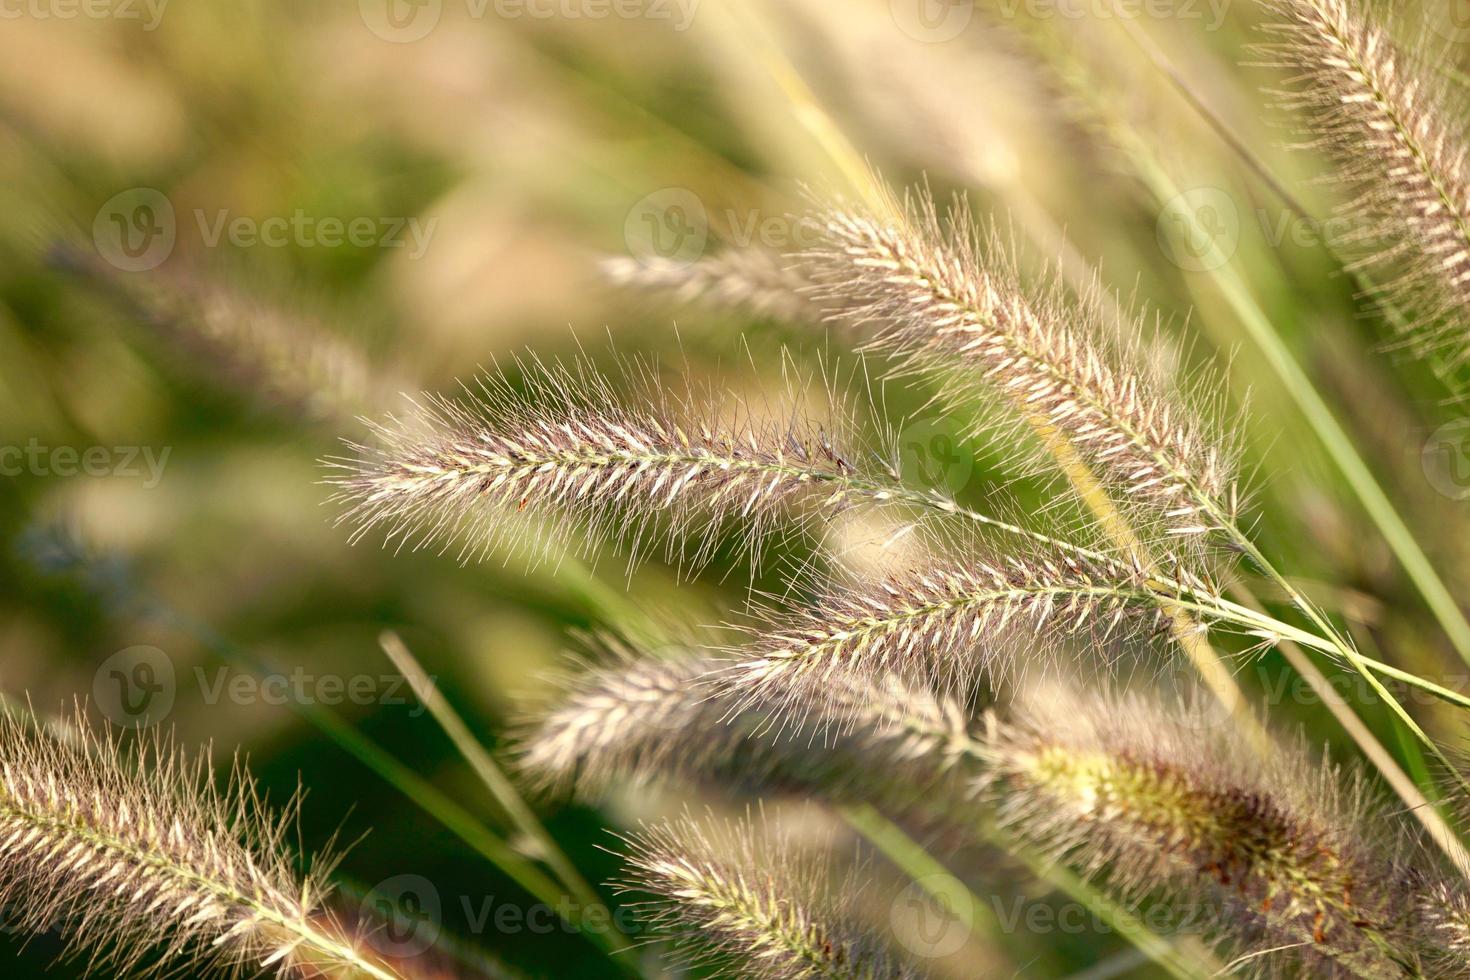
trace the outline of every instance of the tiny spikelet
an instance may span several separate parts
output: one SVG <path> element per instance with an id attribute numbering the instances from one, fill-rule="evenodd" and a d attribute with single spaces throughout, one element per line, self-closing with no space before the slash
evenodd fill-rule
<path id="1" fill-rule="evenodd" d="M 749 825 L 709 826 L 687 818 L 629 837 L 626 889 L 651 893 L 666 901 L 658 906 L 654 921 L 666 932 L 675 935 L 691 954 L 739 971 L 736 975 L 764 980 L 899 980 L 918 976 L 861 931 L 848 925 L 846 907 L 852 902 L 851 887 L 830 894 L 816 884 L 821 869 L 781 842 L 763 839 Z"/>
<path id="2" fill-rule="evenodd" d="M 601 268 L 605 277 L 616 285 L 644 290 L 666 293 L 679 302 L 698 302 L 717 309 L 741 311 L 791 322 L 818 322 L 824 313 L 810 295 L 808 282 L 798 271 L 779 256 L 763 248 L 727 248 L 693 262 L 622 257 L 610 257 L 602 261 Z"/>
<path id="3" fill-rule="evenodd" d="M 1029 663 L 1043 660 L 1045 641 L 1079 636 L 1104 653 L 1111 639 L 1166 630 L 1171 622 L 1158 585 L 1140 566 L 1106 558 L 1035 550 L 987 560 L 961 561 L 942 559 L 913 564 L 868 587 L 832 588 L 809 610 L 774 618 L 749 648 L 740 651 L 721 679 L 722 688 L 734 697 L 782 697 L 790 709 L 824 704 L 835 682 L 845 678 L 872 679 L 891 676 L 968 695 L 985 675 L 1008 675 L 1023 666 L 1014 656 L 1026 647 Z"/>
<path id="4" fill-rule="evenodd" d="M 565 518 L 623 544 L 637 557 L 648 522 L 662 516 L 670 529 L 666 542 L 671 557 L 679 541 L 698 541 L 696 561 L 717 544 L 716 530 L 728 519 L 756 549 L 769 525 L 783 513 L 797 522 L 841 510 L 851 490 L 853 468 L 820 427 L 801 421 L 778 421 L 744 417 L 721 424 L 663 401 L 622 409 L 608 380 L 585 371 L 532 368 L 525 392 L 516 389 L 503 377 L 483 380 L 479 398 L 464 402 L 430 396 L 411 417 L 374 426 L 377 446 L 358 446 L 355 459 L 333 461 L 340 500 L 350 505 L 344 519 L 355 525 L 354 540 L 378 528 L 399 544 L 448 546 L 460 542 L 462 559 L 486 553 L 499 536 L 513 546 L 524 544 L 524 528 L 513 516 L 529 508 L 549 526 Z"/>
<path id="5" fill-rule="evenodd" d="M 1470 357 L 1470 169 L 1458 114 L 1452 112 L 1432 65 L 1411 63 L 1363 4 L 1340 0 L 1268 0 L 1277 20 L 1266 28 L 1277 40 L 1263 47 L 1274 65 L 1295 73 L 1283 98 L 1288 108 L 1305 110 L 1314 142 L 1334 156 L 1340 178 L 1357 196 L 1343 207 L 1345 215 L 1358 221 L 1360 259 L 1384 268 L 1387 278 L 1379 287 L 1410 317 L 1411 339 L 1427 352 L 1457 365 Z"/>
<path id="6" fill-rule="evenodd" d="M 969 365 L 1017 416 L 1063 433 L 1126 503 L 1145 504 L 1166 520 L 1173 534 L 1201 534 L 1216 529 L 1234 515 L 1233 457 L 1190 407 L 1151 376 L 1142 359 L 1111 349 L 1094 302 L 1069 303 L 1057 287 L 1047 286 L 1028 296 L 996 236 L 982 237 L 959 206 L 941 221 L 930 198 L 922 195 L 900 220 L 842 208 L 828 211 L 822 221 L 827 242 L 806 255 L 824 300 L 846 302 L 844 317 L 877 325 L 876 346 L 948 371 Z"/>
<path id="7" fill-rule="evenodd" d="M 90 954 L 91 966 L 121 977 L 145 970 L 268 970 L 284 976 L 388 979 L 403 976 L 360 950 L 319 906 L 327 893 L 321 880 L 297 873 L 283 839 L 288 822 L 267 812 L 248 776 L 238 772 L 226 790 L 212 783 L 205 762 L 191 763 L 163 740 L 143 741 L 134 752 L 91 733 L 80 713 L 64 733 L 35 727 L 35 721 L 8 713 L 0 724 L 0 902 L 15 915 L 23 932 L 60 926 L 75 952 Z"/>
<path id="8" fill-rule="evenodd" d="M 1049 687 L 1029 697 L 1015 722 L 994 722 L 986 741 L 993 768 L 987 778 L 1006 825 L 1092 871 L 1104 871 L 1112 886 L 1137 898 L 1166 888 L 1176 910 L 1185 910 L 1248 949 L 1275 950 L 1273 962 L 1310 968 L 1312 975 L 1402 976 L 1400 965 L 1421 956 L 1425 937 L 1414 915 L 1415 880 L 1396 863 L 1392 839 L 1382 832 L 1382 818 L 1365 804 L 1352 776 L 1285 745 L 1265 762 L 1193 710 L 1168 710 L 1140 695 L 1098 698 Z"/>

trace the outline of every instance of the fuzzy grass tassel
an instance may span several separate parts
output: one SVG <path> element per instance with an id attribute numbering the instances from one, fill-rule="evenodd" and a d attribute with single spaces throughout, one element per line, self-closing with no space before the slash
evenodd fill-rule
<path id="1" fill-rule="evenodd" d="M 1410 317 L 1411 339 L 1423 350 L 1458 367 L 1470 357 L 1470 167 L 1458 112 L 1453 112 L 1433 65 L 1415 63 L 1397 48 L 1384 26 L 1360 3 L 1343 0 L 1267 0 L 1276 20 L 1265 27 L 1274 40 L 1263 47 L 1271 65 L 1294 73 L 1281 97 L 1288 109 L 1302 110 L 1313 139 L 1306 145 L 1326 150 L 1338 163 L 1336 178 L 1355 194 L 1342 213 L 1357 220 L 1360 241 L 1348 242 L 1360 260 L 1384 269 L 1382 293 Z"/>
<path id="2" fill-rule="evenodd" d="M 830 892 L 818 886 L 821 870 L 783 843 L 762 838 L 750 825 L 707 826 L 687 818 L 628 837 L 627 889 L 652 893 L 665 900 L 653 918 L 663 931 L 674 934 L 694 959 L 709 960 L 736 972 L 722 974 L 769 980 L 906 980 L 918 976 L 865 934 L 846 925 L 844 909 L 852 902 L 852 887 Z"/>
<path id="3" fill-rule="evenodd" d="M 134 751 L 90 732 L 81 714 L 61 732 L 14 713 L 0 719 L 0 900 L 23 932 L 60 927 L 75 954 L 89 954 L 91 967 L 120 976 L 156 969 L 164 971 L 216 969 L 276 972 L 279 976 L 393 980 L 405 977 L 361 950 L 320 906 L 327 894 L 321 874 L 299 874 L 284 843 L 290 819 L 269 813 L 249 777 L 238 769 L 226 789 L 215 786 L 205 761 L 191 762 L 163 739 L 145 740 Z"/>
<path id="4" fill-rule="evenodd" d="M 997 235 L 982 235 L 958 203 L 944 219 L 926 194 L 906 207 L 890 206 L 891 217 L 838 207 L 821 219 L 827 241 L 806 253 L 823 301 L 845 305 L 844 319 L 873 322 L 878 332 L 873 346 L 951 373 L 962 366 L 973 370 L 1012 410 L 1013 415 L 1062 433 L 1106 479 L 1120 500 L 1163 513 L 1173 535 L 1202 535 L 1233 519 L 1235 509 L 1234 452 L 1202 420 L 1206 417 L 1152 371 L 1141 351 L 1115 349 L 1094 296 L 1071 302 L 1056 285 L 1026 289 Z"/>
<path id="5" fill-rule="evenodd" d="M 1420 876 L 1409 871 L 1399 844 L 1381 831 L 1383 820 L 1366 801 L 1355 777 L 1285 746 L 1264 763 L 1201 712 L 1167 710 L 1151 699 L 1135 695 L 1100 699 L 1050 687 L 1031 694 L 1013 722 L 992 721 L 986 743 L 992 769 L 983 782 L 1010 829 L 1086 870 L 1104 873 L 1112 888 L 1135 897 L 1167 891 L 1174 907 L 1276 965 L 1295 964 L 1315 976 L 1420 977 L 1434 943 L 1414 907 L 1425 893 Z"/>

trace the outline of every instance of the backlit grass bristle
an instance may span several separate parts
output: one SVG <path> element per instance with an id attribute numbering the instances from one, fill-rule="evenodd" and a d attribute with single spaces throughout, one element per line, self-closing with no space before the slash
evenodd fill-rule
<path id="1" fill-rule="evenodd" d="M 1355 194 L 1343 207 L 1343 215 L 1358 220 L 1358 242 L 1347 243 L 1357 258 L 1380 270 L 1382 294 L 1405 314 L 1413 331 L 1411 341 L 1457 365 L 1470 357 L 1470 169 L 1458 106 L 1453 106 L 1435 65 L 1424 57 L 1412 58 L 1398 47 L 1369 5 L 1351 0 L 1267 0 L 1274 19 L 1266 28 L 1274 40 L 1264 47 L 1272 65 L 1293 73 L 1281 98 L 1289 109 L 1302 110 L 1312 139 L 1307 145 L 1328 151 L 1338 165 L 1334 175 Z"/>
<path id="2" fill-rule="evenodd" d="M 87 956 L 91 967 L 119 977 L 157 968 L 161 973 L 235 967 L 292 977 L 403 978 L 360 949 L 321 906 L 328 893 L 320 875 L 298 872 L 285 842 L 291 816 L 268 811 L 248 776 L 238 769 L 226 788 L 213 783 L 205 761 L 192 762 L 162 739 L 143 739 L 135 750 L 93 733 L 80 714 L 60 732 L 10 712 L 0 722 L 0 902 L 20 932 L 37 932 L 60 926 L 73 953 Z"/>
<path id="3" fill-rule="evenodd" d="M 1418 913 L 1425 924 L 1426 940 L 1441 952 L 1433 961 L 1437 976 L 1454 977 L 1470 977 L 1470 895 L 1463 882 L 1442 881 L 1431 884 L 1419 901 Z"/>
<path id="4" fill-rule="evenodd" d="M 693 960 L 708 960 L 730 972 L 722 973 L 766 980 L 901 980 L 919 975 L 896 960 L 870 936 L 847 924 L 846 908 L 853 900 L 851 884 L 840 890 L 820 886 L 821 869 L 791 847 L 761 836 L 752 826 L 703 824 L 687 817 L 628 837 L 625 889 L 653 894 L 663 900 L 654 907 L 653 920 L 659 930 L 674 937 Z"/>
<path id="5" fill-rule="evenodd" d="M 1061 432 L 1103 475 L 1124 502 L 1146 503 L 1166 519 L 1174 534 L 1204 534 L 1231 520 L 1235 509 L 1234 455 L 1177 391 L 1169 391 L 1135 352 L 1117 350 L 1106 339 L 1111 331 L 1091 295 L 1072 302 L 1057 285 L 1025 288 L 997 234 L 981 234 L 959 203 L 942 219 L 930 197 L 922 193 L 904 207 L 892 206 L 893 218 L 842 206 L 828 211 L 821 221 L 826 241 L 806 254 L 824 301 L 845 303 L 843 318 L 876 324 L 876 346 L 948 371 L 967 366 L 1020 417 Z"/>
<path id="6" fill-rule="evenodd" d="M 534 785 L 557 793 L 573 787 L 593 795 L 622 779 L 642 779 L 709 758 L 715 740 L 723 747 L 727 733 L 742 739 L 748 732 L 719 725 L 726 706 L 712 702 L 701 684 L 715 667 L 714 661 L 696 656 L 670 659 L 621 655 L 610 664 L 584 669 L 567 680 L 554 703 L 527 723 L 517 757 L 518 768 Z"/>

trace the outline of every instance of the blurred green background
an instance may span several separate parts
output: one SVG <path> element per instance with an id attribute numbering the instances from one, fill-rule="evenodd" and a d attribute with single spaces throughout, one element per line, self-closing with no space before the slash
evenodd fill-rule
<path id="1" fill-rule="evenodd" d="M 324 677 L 362 685 L 332 710 L 479 816 L 493 814 L 483 790 L 437 728 L 396 683 L 376 636 L 397 629 L 492 749 L 564 657 L 569 632 L 609 625 L 607 596 L 630 588 L 634 606 L 662 620 L 716 623 L 738 617 L 747 583 L 777 594 L 810 545 L 795 539 L 753 570 L 733 542 L 697 577 L 655 560 L 629 579 L 617 554 L 535 563 L 507 554 L 462 566 L 454 556 L 347 543 L 320 460 L 368 434 L 357 418 L 404 409 L 403 393 L 447 390 L 531 347 L 546 357 L 645 358 L 700 385 L 781 401 L 791 379 L 860 378 L 849 339 L 613 287 L 597 271 L 602 256 L 697 258 L 732 243 L 782 251 L 803 244 L 796 213 L 809 193 L 842 188 L 855 158 L 900 186 L 926 180 L 1011 230 L 1025 266 L 1056 257 L 1101 265 L 1104 284 L 1146 303 L 1187 364 L 1215 363 L 1234 403 L 1253 395 L 1241 430 L 1266 549 L 1393 663 L 1454 685 L 1455 659 L 1198 263 L 1199 244 L 1177 238 L 1169 207 L 1206 208 L 1231 257 L 1452 583 L 1462 591 L 1469 570 L 1470 429 L 1420 364 L 1382 352 L 1391 332 L 1358 301 L 1316 226 L 1293 216 L 1176 94 L 1127 32 L 1151 36 L 1246 144 L 1323 216 L 1333 193 L 1310 182 L 1319 164 L 1281 148 L 1291 131 L 1268 121 L 1270 71 L 1246 67 L 1260 12 L 1255 2 L 1165 3 L 1120 21 L 1107 4 L 650 0 L 636 2 L 112 3 L 93 8 L 33 0 L 5 7 L 0 26 L 0 448 L 0 676 L 5 694 L 46 710 L 86 697 L 107 725 L 130 721 L 124 690 L 161 695 L 144 721 L 174 727 L 186 743 L 213 742 L 221 764 L 239 747 L 277 799 L 304 785 L 303 848 L 355 840 L 340 869 L 348 906 L 379 883 L 418 875 L 441 900 L 436 922 L 529 977 L 617 976 L 594 946 L 573 936 L 476 927 L 484 903 L 528 904 L 515 884 L 301 718 L 299 700 L 229 685 L 243 656 L 301 673 L 318 696 Z M 890 382 L 870 421 L 897 431 L 906 462 L 965 498 L 1034 504 L 1039 485 L 1013 482 L 1002 451 L 963 441 L 963 425 L 926 406 L 925 392 Z M 978 938 L 932 964 L 938 977 L 1150 975 L 1113 936 L 1084 927 Z M 615 874 L 610 833 L 693 797 L 638 791 L 601 809 L 538 803 L 550 830 L 593 882 Z M 1465 61 L 1452 3 L 1397 4 L 1407 36 L 1437 47 L 1441 69 Z M 987 895 L 1042 906 L 1057 900 L 998 858 L 972 858 Z M 59 952 L 53 937 L 0 936 L 7 976 L 41 973 Z M 1272 713 L 1352 752 L 1319 704 L 1286 696 Z M 1141 140 L 1187 196 L 1160 203 L 1140 180 L 1128 139 Z M 1260 695 L 1282 674 L 1273 655 L 1241 664 L 1241 685 Z M 1415 707 L 1436 735 L 1460 735 L 1428 705 Z M 882 537 L 870 528 L 839 528 L 854 542 Z"/>

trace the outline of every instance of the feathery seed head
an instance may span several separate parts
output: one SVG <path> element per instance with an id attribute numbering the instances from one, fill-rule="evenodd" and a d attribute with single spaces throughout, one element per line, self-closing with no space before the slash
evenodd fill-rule
<path id="1" fill-rule="evenodd" d="M 853 467 L 819 426 L 746 418 L 719 425 L 663 402 L 638 409 L 620 409 L 610 383 L 596 375 L 537 365 L 522 392 L 503 377 L 482 381 L 482 398 L 470 404 L 430 396 L 412 417 L 374 426 L 379 446 L 358 448 L 358 459 L 335 460 L 338 499 L 350 505 L 343 519 L 356 525 L 354 540 L 380 527 L 389 539 L 414 545 L 462 543 L 461 558 L 487 553 L 499 536 L 513 546 L 524 546 L 524 530 L 512 516 L 529 508 L 553 524 L 558 517 L 579 520 L 593 534 L 623 542 L 636 558 L 648 523 L 660 515 L 668 520 L 670 556 L 681 539 L 699 541 L 697 560 L 718 542 L 714 530 L 726 519 L 737 522 L 754 549 L 766 528 L 783 508 L 797 521 L 841 509 L 847 498 Z"/>
<path id="2" fill-rule="evenodd" d="M 392 390 L 392 380 L 377 376 L 360 351 L 333 334 L 320 320 L 262 300 L 250 289 L 231 284 L 229 275 L 195 268 L 176 269 L 166 266 L 146 274 L 121 273 L 93 254 L 64 247 L 53 254 L 59 265 L 103 291 L 138 324 L 154 334 L 172 356 L 185 360 L 196 373 L 246 398 L 313 420 L 349 418 Z"/>
<path id="3" fill-rule="evenodd" d="M 774 620 L 722 675 L 719 687 L 734 698 L 780 699 L 786 710 L 834 711 L 830 693 L 852 683 L 874 684 L 886 677 L 970 696 L 984 676 L 1007 676 L 1022 666 L 1013 656 L 1022 645 L 1029 651 L 1028 662 L 1042 662 L 1049 642 L 1081 636 L 1104 652 L 1110 640 L 1165 631 L 1171 623 L 1161 586 L 1139 565 L 1124 560 L 1032 548 L 1031 553 L 963 563 L 952 560 L 917 562 L 869 587 L 833 588 L 810 609 Z"/>
<path id="4" fill-rule="evenodd" d="M 1434 959 L 1436 977 L 1457 978 L 1470 977 L 1470 894 L 1462 884 L 1441 881 L 1431 883 L 1420 898 L 1417 911 L 1425 926 L 1429 943 L 1441 952 Z"/>
<path id="5" fill-rule="evenodd" d="M 1344 205 L 1344 213 L 1364 219 L 1360 259 L 1385 268 L 1387 279 L 1378 288 L 1411 318 L 1412 341 L 1428 354 L 1443 355 L 1456 367 L 1470 356 L 1470 167 L 1460 124 L 1431 65 L 1411 63 L 1363 4 L 1339 0 L 1270 0 L 1268 6 L 1277 19 L 1266 27 L 1276 40 L 1262 47 L 1271 64 L 1294 73 L 1282 98 L 1288 109 L 1305 110 L 1313 146 L 1328 150 L 1339 167 L 1336 177 L 1357 195 Z"/>
<path id="6" fill-rule="evenodd" d="M 824 313 L 810 295 L 809 282 L 779 255 L 760 247 L 731 247 L 692 263 L 673 261 L 610 257 L 602 261 L 601 270 L 608 281 L 620 286 L 670 294 L 678 302 L 699 302 L 717 309 L 742 311 L 790 322 L 819 322 Z"/>
<path id="7" fill-rule="evenodd" d="M 623 780 L 644 778 L 698 766 L 714 752 L 722 755 L 731 737 L 741 741 L 749 732 L 720 724 L 726 706 L 711 702 L 700 684 L 716 664 L 705 658 L 660 659 L 620 657 L 612 664 L 583 671 L 569 680 L 555 706 L 529 722 L 519 744 L 518 767 L 534 784 L 557 793 L 574 786 L 581 792 L 595 794 Z"/>
<path id="8" fill-rule="evenodd" d="M 392 978 L 400 976 L 358 949 L 319 906 L 328 893 L 321 879 L 296 872 L 284 841 L 289 820 L 269 814 L 248 777 L 238 770 L 228 789 L 217 788 L 204 762 L 191 763 L 163 739 L 142 742 L 135 752 L 93 734 L 80 713 L 63 734 L 11 713 L 0 719 L 0 902 L 16 916 L 23 932 L 61 926 L 75 952 L 89 953 L 91 966 L 123 975 L 146 969 L 251 967 L 299 977 Z"/>
<path id="9" fill-rule="evenodd" d="M 655 912 L 655 922 L 679 939 L 695 958 L 705 958 L 739 969 L 740 975 L 765 980 L 900 980 L 917 975 L 870 938 L 847 923 L 853 888 L 831 893 L 819 887 L 820 870 L 786 843 L 762 839 L 749 824 L 708 827 L 687 818 L 630 837 L 625 890 L 649 892 L 666 901 Z"/>
<path id="10" fill-rule="evenodd" d="M 1138 695 L 1098 699 L 1049 687 L 1031 697 L 1017 722 L 992 721 L 985 751 L 993 765 L 985 780 L 1007 823 L 1027 837 L 1092 870 L 1104 870 L 1120 891 L 1137 896 L 1166 888 L 1180 905 L 1200 907 L 1226 937 L 1265 949 L 1280 946 L 1283 958 L 1311 967 L 1317 975 L 1400 976 L 1399 964 L 1420 954 L 1418 932 L 1408 926 L 1413 894 L 1386 841 L 1376 839 L 1377 819 L 1364 804 L 1351 776 L 1286 747 L 1264 763 L 1218 730 L 1195 725 L 1187 712 L 1169 712 Z"/>
<path id="11" fill-rule="evenodd" d="M 1093 302 L 1068 302 L 1058 286 L 1047 286 L 1028 296 L 996 235 L 981 236 L 958 204 L 943 221 L 927 195 L 903 208 L 901 220 L 838 207 L 823 217 L 826 242 L 806 255 L 824 300 L 845 302 L 844 318 L 877 324 L 876 346 L 948 371 L 969 364 L 1020 418 L 1065 435 L 1126 502 L 1146 504 L 1164 518 L 1174 534 L 1204 534 L 1232 518 L 1234 509 L 1233 456 L 1182 399 L 1154 378 L 1142 359 L 1111 348 Z"/>
<path id="12" fill-rule="evenodd" d="M 723 668 L 721 660 L 694 655 L 681 660 L 635 659 L 587 671 L 572 680 L 563 699 L 526 725 L 518 746 L 518 769 L 534 784 L 554 792 L 571 788 L 594 797 L 632 781 L 684 779 L 731 788 L 796 789 L 829 797 L 891 800 L 898 809 L 912 808 L 918 795 L 957 802 L 969 796 L 957 763 L 972 745 L 969 715 L 956 701 L 888 677 L 872 685 L 836 678 L 819 711 L 809 713 L 796 724 L 782 710 L 779 694 L 771 702 L 737 701 L 712 689 Z M 878 760 L 882 778 L 873 776 Z"/>

